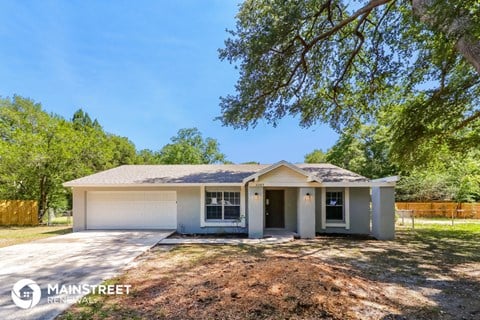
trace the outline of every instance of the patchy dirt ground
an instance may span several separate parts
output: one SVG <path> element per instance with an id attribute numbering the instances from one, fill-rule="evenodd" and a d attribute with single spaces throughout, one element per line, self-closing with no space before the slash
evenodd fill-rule
<path id="1" fill-rule="evenodd" d="M 443 230 L 418 229 L 414 232 L 404 229 L 398 233 L 396 241 L 381 241 L 336 237 L 319 237 L 313 241 L 298 240 L 284 245 L 226 246 L 202 245 L 188 246 L 157 246 L 139 259 L 136 266 L 114 281 L 120 284 L 132 284 L 133 292 L 127 296 L 90 296 L 87 302 L 75 306 L 62 315 L 61 319 L 288 319 L 480 319 L 480 232 L 449 232 L 448 227 Z"/>

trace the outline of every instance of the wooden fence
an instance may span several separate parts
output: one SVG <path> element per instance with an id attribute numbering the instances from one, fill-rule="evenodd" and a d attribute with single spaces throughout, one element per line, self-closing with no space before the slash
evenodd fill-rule
<path id="1" fill-rule="evenodd" d="M 420 202 L 396 202 L 396 210 L 413 210 L 413 214 L 417 217 L 432 218 L 436 217 L 453 218 L 480 219 L 480 203 L 467 203 L 445 202 L 428 202 L 424 203 Z"/>
<path id="2" fill-rule="evenodd" d="M 17 225 L 38 225 L 38 205 L 36 201 L 18 200 L 0 200 L 0 226 Z"/>

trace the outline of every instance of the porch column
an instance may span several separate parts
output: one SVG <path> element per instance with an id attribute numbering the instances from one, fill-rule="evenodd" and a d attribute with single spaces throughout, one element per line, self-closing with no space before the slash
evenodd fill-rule
<path id="1" fill-rule="evenodd" d="M 297 205 L 297 232 L 301 238 L 315 238 L 315 188 L 298 188 Z"/>
<path id="2" fill-rule="evenodd" d="M 375 238 L 381 240 L 391 240 L 395 238 L 395 200 L 394 187 L 372 187 L 372 208 L 373 212 L 372 217 L 372 233 Z"/>
<path id="3" fill-rule="evenodd" d="M 264 192 L 263 187 L 248 187 L 248 232 L 249 238 L 262 238 L 264 229 Z"/>

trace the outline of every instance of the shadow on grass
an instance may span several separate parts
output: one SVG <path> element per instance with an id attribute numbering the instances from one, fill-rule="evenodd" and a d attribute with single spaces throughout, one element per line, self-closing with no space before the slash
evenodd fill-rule
<path id="1" fill-rule="evenodd" d="M 329 237 L 323 236 L 313 240 L 294 243 L 277 249 L 286 252 L 290 260 L 302 259 L 306 257 L 337 263 L 347 266 L 352 274 L 361 277 L 378 282 L 395 284 L 408 288 L 428 291 L 425 296 L 436 304 L 435 308 L 413 308 L 406 307 L 403 315 L 413 319 L 423 319 L 422 315 L 442 319 L 480 319 L 480 305 L 477 298 L 477 294 L 480 290 L 480 281 L 478 275 L 480 271 L 480 227 L 468 225 L 460 226 L 425 226 L 418 227 L 414 230 L 402 229 L 397 231 L 397 239 L 393 241 L 359 240 L 341 236 Z"/>
<path id="2" fill-rule="evenodd" d="M 229 275 L 210 268 L 217 264 L 231 265 L 233 273 L 236 266 L 243 264 L 252 268 L 256 262 L 261 261 L 297 261 L 321 262 L 330 264 L 339 274 L 372 281 L 379 285 L 391 283 L 409 290 L 422 292 L 423 296 L 435 305 L 421 306 L 402 305 L 395 298 L 384 296 L 382 303 L 389 305 L 395 305 L 401 310 L 400 314 L 389 314 L 381 319 L 480 319 L 480 305 L 477 300 L 480 289 L 480 280 L 469 274 L 469 265 L 480 263 L 480 228 L 438 226 L 419 226 L 416 230 L 398 229 L 396 241 L 381 241 L 344 236 L 320 236 L 312 240 L 301 240 L 279 245 L 184 245 L 173 247 L 170 251 L 160 250 L 155 254 L 159 262 L 173 260 L 173 265 L 165 268 L 171 272 L 159 274 L 166 269 L 153 266 L 146 277 L 137 279 L 137 289 L 127 300 L 119 303 L 123 306 L 116 310 L 107 304 L 106 306 L 91 304 L 91 315 L 105 312 L 120 316 L 127 314 L 141 317 L 146 315 L 134 306 L 140 302 L 135 300 L 144 297 L 158 298 L 170 287 L 181 287 L 183 283 L 177 283 L 177 279 L 187 279 L 211 273 L 217 274 L 219 278 Z M 217 284 L 210 279 L 190 289 L 196 292 Z M 162 305 L 142 310 L 147 314 L 160 316 Z M 192 308 L 199 307 L 206 303 L 220 303 L 220 301 L 206 301 L 192 300 Z M 274 318 L 275 314 L 262 313 L 259 317 Z M 292 278 L 291 285 L 295 285 L 297 278 Z M 297 277 L 295 273 L 289 272 L 288 276 Z M 192 318 L 186 313 L 184 318 Z"/>
<path id="3" fill-rule="evenodd" d="M 73 231 L 72 227 L 68 227 L 64 228 L 51 231 L 46 232 L 42 232 L 42 234 L 51 235 L 61 235 L 66 234 L 74 232 Z"/>

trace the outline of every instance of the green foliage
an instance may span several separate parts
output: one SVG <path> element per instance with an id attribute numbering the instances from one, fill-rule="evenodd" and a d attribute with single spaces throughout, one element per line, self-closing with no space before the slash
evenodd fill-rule
<path id="1" fill-rule="evenodd" d="M 413 1 L 420 6 L 412 9 L 412 2 L 400 0 L 357 1 L 354 5 L 344 0 L 326 1 L 315 0 L 295 1 L 273 0 L 247 0 L 240 6 L 236 26 L 220 51 L 220 58 L 236 65 L 241 70 L 235 93 L 221 98 L 222 113 L 219 118 L 224 124 L 242 128 L 256 125 L 261 118 L 273 124 L 286 115 L 299 116 L 301 126 L 311 126 L 319 122 L 327 123 L 340 132 L 351 132 L 361 124 L 368 125 L 375 124 L 384 112 L 388 118 L 389 139 L 395 144 L 389 151 L 400 161 L 416 162 L 424 160 L 425 143 L 430 147 L 440 141 L 446 148 L 475 148 L 480 141 L 480 81 L 478 72 L 472 67 L 472 58 L 466 55 L 478 50 L 461 50 L 458 44 L 459 38 L 479 46 L 479 26 L 475 23 L 480 15 L 478 0 L 456 1 Z"/>
<path id="2" fill-rule="evenodd" d="M 326 154 L 320 149 L 316 149 L 309 153 L 304 156 L 304 162 L 307 163 L 323 163 L 327 162 L 326 158 Z"/>
<path id="3" fill-rule="evenodd" d="M 188 128 L 179 130 L 176 136 L 171 138 L 171 143 L 164 146 L 160 151 L 159 155 L 161 163 L 166 164 L 203 164 L 224 163 L 226 160 L 224 154 L 219 151 L 219 145 L 216 139 L 209 138 L 203 139 L 202 135 L 197 128 Z"/>
<path id="4" fill-rule="evenodd" d="M 49 115 L 42 110 L 40 104 L 36 104 L 32 101 L 15 96 L 12 100 L 0 100 L 0 152 L 1 156 L 0 171 L 1 186 L 0 191 L 3 197 L 15 199 L 39 199 L 39 211 L 42 213 L 65 192 L 61 186 L 64 178 L 64 174 L 68 174 L 75 158 L 71 150 L 65 146 L 64 142 L 74 138 L 67 122 L 59 117 Z"/>
<path id="5" fill-rule="evenodd" d="M 161 164 L 161 161 L 160 154 L 151 150 L 147 149 L 143 149 L 137 152 L 137 157 L 136 164 L 148 164 L 152 165 L 157 164 Z"/>
<path id="6" fill-rule="evenodd" d="M 92 121 L 88 114 L 79 109 L 70 122 L 56 115 L 46 113 L 39 103 L 15 95 L 12 99 L 0 99 L 0 198 L 9 199 L 34 199 L 39 201 L 39 219 L 48 208 L 62 209 L 68 206 L 70 196 L 69 191 L 62 187 L 63 182 L 119 165 L 135 163 L 137 157 L 135 147 L 128 139 L 110 134 L 105 133 L 96 120 Z"/>
<path id="7" fill-rule="evenodd" d="M 172 143 L 167 145 L 158 152 L 147 150 L 136 151 L 135 146 L 129 139 L 105 132 L 97 120 L 92 120 L 89 114 L 80 109 L 75 112 L 70 122 L 56 115 L 46 113 L 39 103 L 15 95 L 12 99 L 0 99 L 0 199 L 34 199 L 39 201 L 39 220 L 49 208 L 64 209 L 71 205 L 71 193 L 61 185 L 66 181 L 125 164 L 134 164 L 213 163 L 226 162 L 225 157 L 218 149 L 218 142 L 211 138 L 203 139 L 201 134 L 196 128 L 180 130 L 176 136 L 172 138 Z"/>
<path id="8" fill-rule="evenodd" d="M 444 156 L 442 163 L 438 162 L 428 167 L 416 168 L 410 172 L 400 180 L 397 186 L 397 199 L 403 201 L 420 201 L 443 200 L 454 200 L 458 202 L 467 202 L 480 201 L 480 153 L 476 151 L 470 153 L 465 156 L 456 155 Z"/>
<path id="9" fill-rule="evenodd" d="M 398 167 L 391 161 L 390 151 L 391 151 L 385 127 L 369 125 L 371 126 L 360 126 L 355 130 L 348 130 L 341 135 L 335 145 L 327 151 L 325 161 L 374 179 L 398 174 Z"/>

